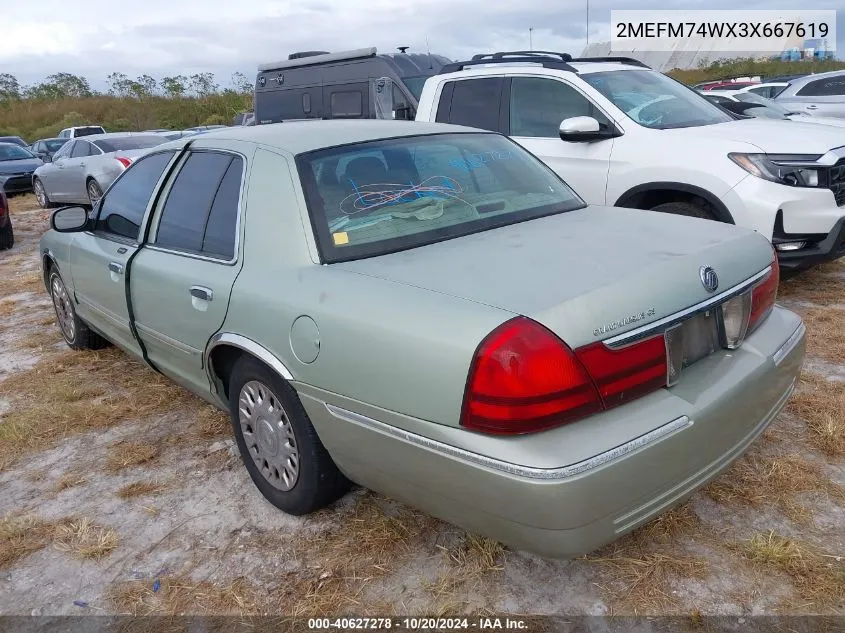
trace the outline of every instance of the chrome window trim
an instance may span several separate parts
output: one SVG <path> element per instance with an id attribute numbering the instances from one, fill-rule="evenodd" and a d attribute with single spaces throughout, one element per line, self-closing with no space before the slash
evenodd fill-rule
<path id="1" fill-rule="evenodd" d="M 240 258 L 240 236 L 245 195 L 246 179 L 248 168 L 248 163 L 246 155 L 236 150 L 198 147 L 188 149 L 169 182 L 167 182 L 165 195 L 158 201 L 152 212 L 149 240 L 145 244 L 145 248 L 156 251 L 199 260 L 231 266 L 237 264 Z M 233 248 L 233 258 L 227 259 L 190 251 L 158 246 L 155 242 L 157 236 L 161 218 L 165 205 L 179 174 L 192 154 L 205 152 L 234 155 L 241 158 L 243 162 L 237 210 L 235 229 L 235 240 Z"/>
<path id="2" fill-rule="evenodd" d="M 672 314 L 653 322 L 604 340 L 602 342 L 609 347 L 617 348 L 658 333 L 698 313 L 706 311 L 738 295 L 747 290 L 769 274 L 773 267 L 769 264 L 765 269 L 742 282 L 717 295 L 683 310 Z"/>
<path id="3" fill-rule="evenodd" d="M 576 463 L 556 468 L 542 468 L 520 465 L 465 450 L 379 421 L 325 402 L 326 408 L 333 417 L 388 435 L 399 440 L 448 457 L 513 475 L 529 479 L 551 481 L 566 479 L 593 470 L 691 426 L 695 423 L 686 415 L 679 417 L 623 444 Z"/>
<path id="4" fill-rule="evenodd" d="M 772 360 L 777 367 L 795 347 L 800 343 L 806 332 L 806 327 L 803 320 L 790 336 L 773 355 Z"/>

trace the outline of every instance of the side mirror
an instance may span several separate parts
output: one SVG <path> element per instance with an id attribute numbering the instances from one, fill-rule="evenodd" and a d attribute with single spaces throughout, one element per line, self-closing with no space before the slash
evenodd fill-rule
<path id="1" fill-rule="evenodd" d="M 394 109 L 394 113 L 393 118 L 396 120 L 413 120 L 412 109 L 408 106 L 403 105 Z"/>
<path id="2" fill-rule="evenodd" d="M 602 130 L 599 123 L 595 118 L 587 116 L 579 116 L 565 119 L 561 122 L 559 129 L 560 138 L 564 141 L 569 142 L 590 142 L 612 138 L 619 136 L 620 134 L 616 129 Z"/>
<path id="3" fill-rule="evenodd" d="M 89 217 L 88 210 L 80 206 L 70 206 L 61 208 L 54 212 L 51 218 L 51 228 L 57 232 L 62 233 L 82 232 L 88 228 L 89 224 Z"/>
<path id="4" fill-rule="evenodd" d="M 48 154 L 40 154 L 40 158 L 41 158 L 43 162 L 48 163 L 48 162 L 52 162 L 52 156 Z"/>

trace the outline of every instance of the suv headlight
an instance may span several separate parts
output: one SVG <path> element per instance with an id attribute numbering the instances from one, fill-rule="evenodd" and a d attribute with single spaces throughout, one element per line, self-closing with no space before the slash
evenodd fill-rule
<path id="1" fill-rule="evenodd" d="M 816 164 L 820 155 L 785 155 L 738 153 L 729 153 L 728 157 L 736 164 L 752 175 L 774 182 L 790 186 L 803 187 L 819 187 L 822 167 Z"/>

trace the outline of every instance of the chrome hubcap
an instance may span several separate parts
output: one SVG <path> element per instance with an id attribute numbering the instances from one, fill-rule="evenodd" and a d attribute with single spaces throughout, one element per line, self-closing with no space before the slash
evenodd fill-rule
<path id="1" fill-rule="evenodd" d="M 75 335 L 75 326 L 73 309 L 67 292 L 61 280 L 56 276 L 54 276 L 51 283 L 51 295 L 60 328 L 65 338 L 69 342 L 73 342 Z"/>
<path id="2" fill-rule="evenodd" d="M 289 419 L 279 400 L 268 387 L 259 381 L 248 381 L 241 389 L 238 402 L 239 423 L 246 446 L 253 461 L 267 481 L 274 487 L 283 491 L 289 491 L 294 487 L 298 479 L 300 460 L 296 439 Z"/>
<path id="3" fill-rule="evenodd" d="M 92 205 L 96 203 L 100 198 L 102 194 L 98 186 L 95 182 L 90 181 L 87 188 L 90 201 Z"/>
<path id="4" fill-rule="evenodd" d="M 39 203 L 42 207 L 46 207 L 46 195 L 42 184 L 39 179 L 34 185 L 36 197 Z"/>

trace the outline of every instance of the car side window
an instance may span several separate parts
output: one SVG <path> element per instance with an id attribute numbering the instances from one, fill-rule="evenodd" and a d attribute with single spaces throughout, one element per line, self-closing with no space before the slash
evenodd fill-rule
<path id="1" fill-rule="evenodd" d="M 85 157 L 90 155 L 90 144 L 85 141 L 76 141 L 72 150 L 70 157 L 75 158 Z"/>
<path id="2" fill-rule="evenodd" d="M 531 137 L 558 138 L 560 125 L 564 119 L 581 116 L 588 116 L 597 119 L 601 129 L 607 129 L 609 121 L 593 103 L 573 87 L 561 81 L 543 78 L 515 77 L 512 81 L 510 96 L 510 134 L 514 136 Z"/>
<path id="3" fill-rule="evenodd" d="M 138 240 L 141 224 L 148 204 L 157 184 L 175 152 L 169 151 L 152 154 L 139 159 L 129 167 L 107 192 L 100 204 L 95 230 L 101 232 L 133 240 Z"/>
<path id="4" fill-rule="evenodd" d="M 451 89 L 447 90 L 448 84 L 443 89 L 441 99 L 448 99 L 451 92 L 451 100 L 448 110 L 444 110 L 447 104 L 443 103 L 444 111 L 439 110 L 437 120 L 454 124 L 474 127 L 494 131 L 502 131 L 499 116 L 504 80 L 498 77 L 486 77 L 482 78 L 462 80 L 453 82 Z"/>
<path id="5" fill-rule="evenodd" d="M 808 83 L 796 93 L 796 96 L 841 96 L 845 95 L 845 75 L 832 77 L 815 80 Z"/>
<path id="6" fill-rule="evenodd" d="M 175 178 L 162 210 L 154 244 L 161 247 L 193 253 L 201 253 L 218 258 L 231 259 L 234 255 L 235 228 L 240 191 L 242 167 L 242 158 L 230 154 L 206 151 L 198 151 L 190 155 Z"/>

